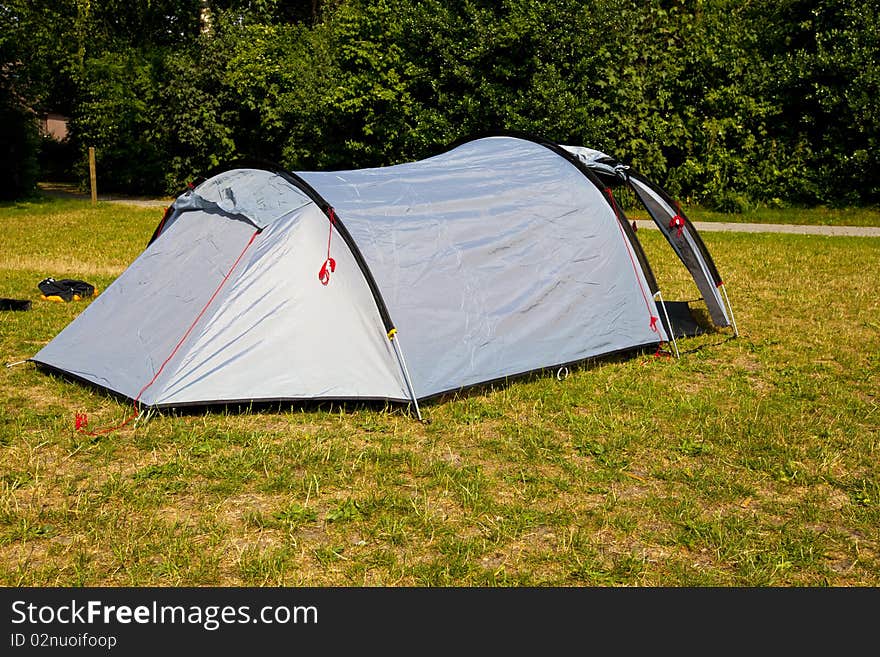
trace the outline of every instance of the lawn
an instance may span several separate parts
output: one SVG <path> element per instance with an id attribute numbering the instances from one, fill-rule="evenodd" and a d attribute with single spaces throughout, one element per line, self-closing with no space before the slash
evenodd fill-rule
<path id="1" fill-rule="evenodd" d="M 264 586 L 880 586 L 880 309 L 876 287 L 880 238 L 709 232 L 703 236 L 727 285 L 741 335 L 726 330 L 679 342 L 681 359 L 659 358 L 650 353 L 591 361 L 563 381 L 543 376 L 424 405 L 425 425 L 396 408 L 282 408 L 161 415 L 96 438 L 74 431 L 75 413 L 87 413 L 94 428 L 119 423 L 132 407 L 91 389 L 48 375 L 28 363 L 0 369 L 0 584 L 11 586 Z M 40 301 L 37 283 L 47 276 L 84 279 L 103 291 L 143 249 L 163 210 L 83 201 L 45 200 L 0 206 L 0 296 L 34 300 L 28 312 L 0 312 L 0 360 L 9 363 L 29 358 L 88 304 Z M 639 231 L 666 299 L 694 299 L 697 291 L 658 231 Z M 800 223 L 825 223 L 825 210 L 802 211 Z"/>

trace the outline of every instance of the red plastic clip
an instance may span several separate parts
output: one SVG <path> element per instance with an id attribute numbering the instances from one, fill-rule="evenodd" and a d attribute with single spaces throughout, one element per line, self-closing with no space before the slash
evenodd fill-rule
<path id="1" fill-rule="evenodd" d="M 677 228 L 677 236 L 682 237 L 684 222 L 683 218 L 677 214 L 670 220 L 669 227 L 670 229 Z"/>

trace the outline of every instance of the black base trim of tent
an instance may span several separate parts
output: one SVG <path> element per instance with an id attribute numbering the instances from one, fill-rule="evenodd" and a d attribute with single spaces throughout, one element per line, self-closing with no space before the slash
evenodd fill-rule
<path id="1" fill-rule="evenodd" d="M 410 398 L 370 397 L 362 396 L 354 397 L 334 396 L 332 397 L 285 397 L 236 399 L 188 402 L 169 404 L 149 404 L 138 402 L 138 407 L 144 410 L 167 411 L 179 409 L 197 409 L 218 408 L 234 406 L 243 408 L 254 406 L 267 407 L 282 404 L 292 404 L 324 405 L 333 403 L 358 404 L 395 404 L 408 405 L 412 403 Z M 33 359 L 28 359 L 38 367 L 65 380 L 82 384 L 94 390 L 102 392 L 121 402 L 136 403 L 132 397 L 59 368 Z"/>
<path id="2" fill-rule="evenodd" d="M 323 406 L 338 405 L 344 408 L 350 406 L 370 406 L 391 404 L 400 407 L 406 407 L 412 405 L 412 400 L 407 398 L 365 397 L 279 397 L 277 398 L 217 400 L 208 402 L 190 402 L 150 405 L 139 403 L 141 409 L 161 412 L 176 411 L 192 414 L 202 410 L 234 407 L 241 411 L 266 410 L 278 406 L 294 406 L 318 409 Z M 488 388 L 510 385 L 516 382 L 541 378 L 556 373 L 562 368 L 577 369 L 589 364 L 607 361 L 657 348 L 663 342 L 653 341 L 631 347 L 607 352 L 584 358 L 530 370 L 435 393 L 417 398 L 418 403 L 429 402 L 441 402 L 449 396 L 480 394 Z M 79 383 L 98 391 L 103 392 L 120 401 L 135 404 L 134 399 L 120 392 L 98 384 L 56 367 L 33 359 L 28 359 L 38 367 L 67 380 Z"/>
<path id="3" fill-rule="evenodd" d="M 408 405 L 412 403 L 412 399 L 406 398 L 333 396 L 329 397 L 289 397 L 219 400 L 208 402 L 186 402 L 171 404 L 158 404 L 144 408 L 160 411 L 171 411 L 181 409 L 192 409 L 232 407 L 237 407 L 242 409 L 254 407 L 264 408 L 281 405 L 295 405 L 322 406 L 331 404 L 352 405 L 362 404 L 367 405 L 383 404 Z"/>
<path id="4" fill-rule="evenodd" d="M 56 376 L 64 380 L 81 384 L 92 390 L 106 394 L 119 402 L 135 403 L 133 399 L 118 391 L 112 389 L 108 387 L 97 384 L 92 381 L 50 364 L 39 361 L 34 358 L 30 358 L 25 362 L 31 362 L 40 370 Z"/>
<path id="5" fill-rule="evenodd" d="M 607 352 L 584 358 L 530 370 L 464 386 L 428 395 L 418 398 L 419 403 L 440 401 L 447 396 L 478 394 L 487 388 L 510 385 L 516 382 L 539 379 L 555 373 L 563 368 L 574 369 L 583 368 L 591 364 L 612 361 L 616 358 L 624 359 L 628 356 L 633 356 L 639 353 L 644 353 L 646 349 L 656 349 L 663 343 L 660 341 L 652 341 L 643 344 Z"/>

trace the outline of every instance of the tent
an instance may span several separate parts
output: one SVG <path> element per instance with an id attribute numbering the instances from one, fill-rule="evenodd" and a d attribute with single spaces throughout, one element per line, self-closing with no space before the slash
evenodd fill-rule
<path id="1" fill-rule="evenodd" d="M 634 230 L 592 168 L 559 144 L 510 134 L 471 139 L 431 158 L 392 166 L 356 170 L 291 173 L 272 166 L 232 166 L 187 189 L 170 206 L 145 250 L 102 294 L 30 360 L 42 366 L 134 400 L 136 406 L 170 408 L 197 405 L 308 400 L 383 400 L 411 404 L 420 418 L 418 402 L 438 395 L 525 374 L 560 368 L 606 354 L 657 347 L 675 338 L 662 299 Z"/>

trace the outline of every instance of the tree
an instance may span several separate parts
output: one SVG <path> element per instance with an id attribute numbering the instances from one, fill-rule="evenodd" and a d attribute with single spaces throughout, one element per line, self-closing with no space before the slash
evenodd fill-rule
<path id="1" fill-rule="evenodd" d="M 46 90 L 39 85 L 39 76 L 35 73 L 39 64 L 31 59 L 26 36 L 33 22 L 30 8 L 24 2 L 17 1 L 0 4 L 0 23 L 3 27 L 0 31 L 0 153 L 4 154 L 0 162 L 0 176 L 4 182 L 0 189 L 0 199 L 17 199 L 33 193 L 36 189 L 39 171 L 38 161 L 39 139 L 38 115 L 35 109 L 40 105 L 41 93 Z"/>
<path id="2" fill-rule="evenodd" d="M 293 168 L 333 168 L 383 165 L 430 155 L 457 139 L 493 130 L 523 131 L 564 143 L 584 144 L 607 151 L 662 182 L 679 197 L 733 211 L 757 203 L 866 203 L 880 199 L 880 112 L 875 101 L 880 89 L 880 18 L 874 5 L 856 0 L 591 0 L 294 0 L 2 0 L 0 15 L 9 28 L 0 32 L 4 71 L 14 71 L 15 92 L 30 109 L 72 111 L 74 140 L 81 148 L 96 145 L 105 169 L 103 180 L 128 189 L 174 191 L 193 175 L 234 156 L 271 159 Z M 209 15 L 211 30 L 200 31 L 201 17 Z"/>

